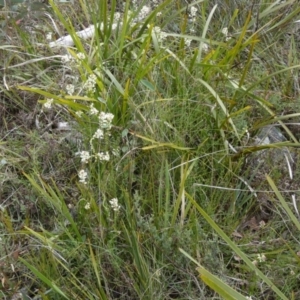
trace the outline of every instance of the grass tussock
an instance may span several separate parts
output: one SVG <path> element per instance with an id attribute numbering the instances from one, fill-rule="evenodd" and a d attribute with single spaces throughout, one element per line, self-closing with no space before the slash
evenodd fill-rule
<path id="1" fill-rule="evenodd" d="M 297 16 L 300 10 L 296 1 L 262 1 L 258 3 L 246 1 L 156 1 L 75 1 L 72 5 L 49 1 L 49 3 L 27 2 L 21 5 L 5 5 L 0 15 L 0 52 L 2 77 L 0 111 L 0 209 L 0 296 L 6 299 L 299 299 L 299 216 L 297 200 L 299 193 L 299 173 L 296 166 L 299 153 L 298 104 L 299 97 Z M 283 138 L 260 144 L 257 139 L 266 129 L 275 127 Z"/>

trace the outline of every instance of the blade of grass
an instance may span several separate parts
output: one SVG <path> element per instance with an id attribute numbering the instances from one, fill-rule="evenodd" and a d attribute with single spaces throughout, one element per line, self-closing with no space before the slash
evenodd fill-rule
<path id="1" fill-rule="evenodd" d="M 205 37 L 209 28 L 210 23 L 212 19 L 214 13 L 217 8 L 218 5 L 216 4 L 213 8 L 210 13 L 203 29 L 201 38 L 204 39 L 205 39 Z M 204 42 L 202 41 L 200 41 L 198 49 L 198 55 L 196 60 L 199 64 L 200 63 L 202 56 L 201 58 L 203 47 Z"/>
<path id="2" fill-rule="evenodd" d="M 26 260 L 21 257 L 17 258 L 39 279 L 59 294 L 66 299 L 70 299 L 65 294 L 57 285 L 50 280 L 38 270 L 32 265 L 27 262 Z"/>
<path id="3" fill-rule="evenodd" d="M 288 300 L 288 298 L 277 288 L 275 284 L 256 267 L 243 251 L 241 251 L 238 247 L 226 234 L 210 217 L 200 206 L 194 199 L 194 198 L 187 193 L 186 194 L 187 198 L 191 201 L 194 206 L 209 224 L 218 234 L 228 245 L 247 265 L 252 271 L 254 271 L 257 276 L 262 280 L 283 300 Z"/>
<path id="4" fill-rule="evenodd" d="M 292 221 L 299 231 L 300 233 L 300 223 L 296 216 L 293 213 L 279 191 L 274 182 L 269 175 L 266 174 L 266 178 L 268 182 L 281 204 L 284 209 Z"/>
<path id="5" fill-rule="evenodd" d="M 102 286 L 100 277 L 100 273 L 98 269 L 97 262 L 95 258 L 95 256 L 93 252 L 92 246 L 91 246 L 90 242 L 87 243 L 89 244 L 90 256 L 91 262 L 94 270 L 95 276 L 96 274 L 98 288 L 100 293 L 101 297 L 102 300 L 109 299 L 107 298 Z"/>
<path id="6" fill-rule="evenodd" d="M 247 300 L 247 298 L 233 289 L 222 281 L 216 276 L 211 273 L 202 266 L 186 252 L 183 249 L 179 248 L 179 251 L 182 253 L 191 260 L 198 265 L 197 269 L 196 270 L 200 273 L 200 277 L 205 284 L 207 285 L 225 299 L 228 300 Z"/>
<path id="7" fill-rule="evenodd" d="M 56 208 L 57 212 L 59 212 L 63 214 L 63 215 L 70 223 L 72 227 L 78 238 L 82 241 L 83 238 L 80 233 L 77 227 L 77 225 L 72 216 L 61 194 L 57 194 L 58 190 L 59 189 L 54 190 L 48 185 L 39 178 L 41 185 L 32 177 L 27 174 L 24 173 L 24 175 L 35 189 L 47 200 L 49 204 L 51 204 Z"/>

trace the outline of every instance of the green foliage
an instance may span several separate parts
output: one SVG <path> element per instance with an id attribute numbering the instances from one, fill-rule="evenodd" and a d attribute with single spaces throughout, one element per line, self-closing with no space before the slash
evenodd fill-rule
<path id="1" fill-rule="evenodd" d="M 7 246 L 0 246 L 0 254 L 9 258 L 0 267 L 4 275 L 0 292 L 11 299 L 20 290 L 26 298 L 36 297 L 36 290 L 43 299 L 198 299 L 290 299 L 299 297 L 298 286 L 299 258 L 297 254 L 299 226 L 296 202 L 285 200 L 281 166 L 271 166 L 270 174 L 261 176 L 258 165 L 248 164 L 264 151 L 295 148 L 299 146 L 295 131 L 286 125 L 287 119 L 298 118 L 297 105 L 297 73 L 299 66 L 295 35 L 289 42 L 286 36 L 300 10 L 295 0 L 282 3 L 262 1 L 258 4 L 241 1 L 198 1 L 188 4 L 184 1 L 118 1 L 80 1 L 73 6 L 58 4 L 51 0 L 47 9 L 52 12 L 31 25 L 41 29 L 34 32 L 9 20 L 16 39 L 0 47 L 0 57 L 6 57 L 4 83 L 1 88 L 7 114 L 1 115 L 4 142 L 0 144 L 0 181 L 4 202 L 0 204 L 1 236 Z M 254 138 L 259 129 L 268 124 L 279 124 L 289 141 L 266 145 L 254 143 Z M 56 48 L 57 41 L 45 42 L 45 34 L 50 31 L 70 36 L 68 45 Z M 87 40 L 78 32 L 88 28 L 93 33 Z M 26 123 L 19 111 L 26 112 Z"/>

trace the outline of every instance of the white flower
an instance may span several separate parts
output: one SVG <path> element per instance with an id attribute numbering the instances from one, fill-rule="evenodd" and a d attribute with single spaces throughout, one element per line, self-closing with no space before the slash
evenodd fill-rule
<path id="1" fill-rule="evenodd" d="M 83 151 L 75 153 L 80 156 L 82 164 L 83 163 L 87 163 L 91 156 L 90 155 L 88 151 Z"/>
<path id="2" fill-rule="evenodd" d="M 196 22 L 196 18 L 198 9 L 196 7 L 192 6 L 190 9 L 190 15 L 191 19 L 189 21 L 193 22 L 194 23 Z"/>
<path id="3" fill-rule="evenodd" d="M 266 224 L 265 221 L 264 222 L 263 220 L 259 222 L 259 226 L 260 228 L 264 228 Z"/>
<path id="4" fill-rule="evenodd" d="M 77 59 L 80 60 L 84 60 L 85 58 L 85 54 L 80 52 L 77 54 Z"/>
<path id="5" fill-rule="evenodd" d="M 228 36 L 228 28 L 226 27 L 221 30 L 221 31 L 225 36 L 226 37 L 226 41 L 230 40 L 231 38 L 232 37 Z"/>
<path id="6" fill-rule="evenodd" d="M 86 181 L 88 175 L 86 171 L 82 169 L 82 171 L 81 169 L 78 173 L 78 176 L 80 180 L 78 181 L 84 184 L 88 183 Z"/>
<path id="7" fill-rule="evenodd" d="M 61 56 L 61 59 L 63 63 L 67 63 L 71 61 L 73 58 L 70 54 L 66 54 L 66 55 Z"/>
<path id="8" fill-rule="evenodd" d="M 257 260 L 253 260 L 255 261 L 252 261 L 253 265 L 255 265 L 255 267 L 258 263 Z"/>
<path id="9" fill-rule="evenodd" d="M 116 21 L 120 19 L 121 17 L 121 16 L 120 12 L 115 12 L 114 15 L 114 20 L 116 20 Z"/>
<path id="10" fill-rule="evenodd" d="M 114 199 L 109 200 L 109 202 L 111 206 L 111 208 L 115 211 L 119 211 L 121 207 L 118 203 L 118 199 L 116 198 L 112 198 Z"/>
<path id="11" fill-rule="evenodd" d="M 146 18 L 151 12 L 151 7 L 147 6 L 143 6 L 138 15 L 138 16 L 135 21 L 140 21 Z"/>
<path id="12" fill-rule="evenodd" d="M 290 275 L 294 276 L 295 274 L 295 273 L 292 269 L 290 272 Z"/>
<path id="13" fill-rule="evenodd" d="M 50 98 L 52 99 L 47 99 L 45 103 L 43 105 L 46 109 L 50 109 L 53 103 L 54 99 Z"/>
<path id="14" fill-rule="evenodd" d="M 100 161 L 108 161 L 110 160 L 110 156 L 108 152 L 98 152 L 100 153 L 96 153 L 98 154 L 96 155 Z"/>
<path id="15" fill-rule="evenodd" d="M 79 117 L 81 117 L 83 113 L 83 111 L 76 111 L 75 114 Z"/>
<path id="16" fill-rule="evenodd" d="M 252 300 L 252 298 L 253 297 L 249 296 L 244 297 L 248 300 Z"/>
<path id="17" fill-rule="evenodd" d="M 73 95 L 75 89 L 74 85 L 70 84 L 67 84 L 66 89 L 66 90 L 69 95 Z"/>
<path id="18" fill-rule="evenodd" d="M 204 43 L 202 43 L 202 50 L 206 52 L 207 50 L 208 52 L 209 48 L 208 44 Z"/>
<path id="19" fill-rule="evenodd" d="M 103 139 L 104 135 L 104 133 L 102 129 L 97 129 L 97 130 L 94 134 L 92 138 L 93 139 Z"/>
<path id="20" fill-rule="evenodd" d="M 228 32 L 228 28 L 226 27 L 221 30 L 222 34 L 224 34 L 227 38 Z"/>
<path id="21" fill-rule="evenodd" d="M 112 25 L 112 29 L 113 31 L 117 29 L 118 28 L 118 24 L 117 23 L 113 23 Z M 123 23 L 119 24 L 122 25 L 122 24 Z"/>
<path id="22" fill-rule="evenodd" d="M 86 90 L 91 92 L 95 92 L 95 86 L 97 78 L 95 74 L 91 74 L 91 76 L 90 74 L 85 84 L 85 88 Z"/>
<path id="23" fill-rule="evenodd" d="M 90 208 L 90 203 L 89 202 L 83 207 L 87 210 L 91 209 Z"/>
<path id="24" fill-rule="evenodd" d="M 156 26 L 154 28 L 153 26 L 153 31 L 156 36 L 157 40 L 160 42 L 161 42 L 169 35 L 166 32 L 162 31 L 160 27 Z"/>
<path id="25" fill-rule="evenodd" d="M 94 106 L 93 102 L 90 106 L 90 109 L 89 114 L 92 115 L 97 115 L 99 112 Z"/>
<path id="26" fill-rule="evenodd" d="M 257 260 L 260 262 L 262 262 L 266 261 L 266 256 L 263 254 L 258 254 L 257 256 Z"/>
<path id="27" fill-rule="evenodd" d="M 187 38 L 184 40 L 185 44 L 186 47 L 190 47 L 190 45 L 192 41 L 192 39 Z"/>
<path id="28" fill-rule="evenodd" d="M 52 39 L 52 32 L 48 32 L 46 35 L 46 40 L 51 41 Z"/>
<path id="29" fill-rule="evenodd" d="M 197 14 L 198 9 L 196 7 L 192 6 L 190 9 L 190 14 L 192 18 L 195 18 Z"/>
<path id="30" fill-rule="evenodd" d="M 111 129 L 111 123 L 114 117 L 114 115 L 110 113 L 108 113 L 100 112 L 99 117 L 99 124 L 100 128 L 105 129 L 109 129 L 107 130 Z"/>

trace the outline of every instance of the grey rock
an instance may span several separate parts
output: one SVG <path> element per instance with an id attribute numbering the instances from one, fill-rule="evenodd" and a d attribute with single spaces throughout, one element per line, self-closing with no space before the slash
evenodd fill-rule
<path id="1" fill-rule="evenodd" d="M 264 126 L 259 132 L 255 138 L 256 144 L 257 145 L 268 145 L 274 143 L 282 142 L 286 141 L 286 139 L 279 128 L 275 125 L 266 125 L 268 126 Z"/>

